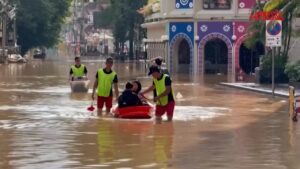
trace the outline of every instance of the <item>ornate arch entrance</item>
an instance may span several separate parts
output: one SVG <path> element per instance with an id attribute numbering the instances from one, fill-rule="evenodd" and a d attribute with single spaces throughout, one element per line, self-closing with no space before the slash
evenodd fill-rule
<path id="1" fill-rule="evenodd" d="M 176 35 L 175 35 L 173 39 L 171 40 L 170 45 L 170 56 L 169 60 L 170 64 L 170 72 L 175 73 L 188 73 L 192 74 L 193 72 L 193 45 L 192 41 L 189 37 L 189 36 L 184 33 L 180 33 Z M 190 57 L 188 58 L 185 57 Z"/>
<path id="2" fill-rule="evenodd" d="M 229 38 L 228 39 L 225 35 L 218 33 L 212 33 L 207 35 L 203 38 L 201 40 L 199 43 L 198 50 L 198 71 L 200 74 L 204 74 L 205 72 L 205 46 L 207 43 L 208 42 L 215 39 L 219 39 L 223 41 L 226 45 L 228 50 L 228 59 L 227 72 L 228 74 L 232 74 L 233 73 L 232 66 L 232 44 Z"/>

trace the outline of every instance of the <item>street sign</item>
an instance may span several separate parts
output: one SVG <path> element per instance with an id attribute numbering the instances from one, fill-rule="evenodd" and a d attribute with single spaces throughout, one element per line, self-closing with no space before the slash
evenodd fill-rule
<path id="1" fill-rule="evenodd" d="M 266 23 L 266 46 L 269 47 L 281 47 L 282 43 L 282 21 L 280 20 L 267 20 Z"/>

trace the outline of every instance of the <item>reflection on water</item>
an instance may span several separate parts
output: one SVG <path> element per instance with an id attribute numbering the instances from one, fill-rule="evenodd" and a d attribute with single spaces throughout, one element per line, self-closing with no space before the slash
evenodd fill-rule
<path id="1" fill-rule="evenodd" d="M 105 122 L 101 124 L 98 129 L 97 141 L 98 145 L 99 161 L 101 163 L 112 161 L 116 158 L 116 154 L 114 148 L 115 141 L 113 133 L 111 131 L 113 130 L 108 122 Z"/>
<path id="2" fill-rule="evenodd" d="M 169 123 L 171 124 L 165 124 L 158 126 L 158 125 L 154 127 L 154 131 L 153 135 L 154 135 L 153 139 L 154 143 L 154 151 L 155 161 L 159 164 L 159 168 L 167 168 L 172 165 L 169 163 L 169 159 L 172 159 L 172 154 L 171 152 L 173 144 L 173 134 L 174 130 L 173 123 Z"/>
<path id="3" fill-rule="evenodd" d="M 72 63 L 72 59 L 63 61 L 42 61 L 34 60 L 27 64 L 18 64 L 0 65 L 0 168 L 20 168 L 24 169 L 43 168 L 81 168 L 85 169 L 102 168 L 198 168 L 224 169 L 241 168 L 245 169 L 264 168 L 299 168 L 300 164 L 298 158 L 300 154 L 299 140 L 300 132 L 297 124 L 290 123 L 288 119 L 286 101 L 279 99 L 272 99 L 268 96 L 239 90 L 225 88 L 217 85 L 217 81 L 226 81 L 227 77 L 218 76 L 204 77 L 181 75 L 172 75 L 174 92 L 177 99 L 173 123 L 156 124 L 153 120 L 133 120 L 106 118 L 99 118 L 86 110 L 91 103 L 91 90 L 87 93 L 71 93 L 68 78 L 69 67 Z M 113 65 L 120 79 L 120 90 L 124 89 L 124 82 L 131 79 L 137 79 L 141 81 L 144 88 L 151 84 L 151 78 L 147 76 L 142 62 L 126 62 Z M 104 60 L 93 59 L 84 61 L 88 68 L 88 77 L 93 82 L 98 68 L 104 66 Z M 147 97 L 152 98 L 151 94 Z"/>

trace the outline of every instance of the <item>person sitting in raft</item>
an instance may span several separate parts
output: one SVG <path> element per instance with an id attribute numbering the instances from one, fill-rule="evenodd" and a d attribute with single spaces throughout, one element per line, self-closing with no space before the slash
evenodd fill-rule
<path id="1" fill-rule="evenodd" d="M 135 81 L 132 81 L 132 86 L 133 84 L 132 91 L 133 93 L 137 95 L 139 94 L 142 88 L 142 87 L 141 83 L 137 80 L 133 80 Z"/>
<path id="2" fill-rule="evenodd" d="M 88 73 L 87 69 L 85 65 L 81 64 L 80 59 L 79 57 L 75 57 L 75 65 L 72 65 L 70 71 L 69 79 L 70 81 L 79 80 L 87 80 L 87 73 Z"/>
<path id="3" fill-rule="evenodd" d="M 135 80 L 131 82 L 133 86 L 132 91 L 133 93 L 139 97 L 139 101 L 138 105 L 147 105 L 147 101 L 145 100 L 148 100 L 144 97 L 143 96 L 141 97 L 140 93 L 142 89 L 142 86 L 140 82 L 141 81 Z"/>
<path id="4" fill-rule="evenodd" d="M 119 108 L 134 106 L 140 105 L 141 102 L 139 98 L 133 91 L 133 84 L 129 82 L 127 82 L 125 86 L 125 89 L 121 95 L 118 99 L 118 104 Z"/>

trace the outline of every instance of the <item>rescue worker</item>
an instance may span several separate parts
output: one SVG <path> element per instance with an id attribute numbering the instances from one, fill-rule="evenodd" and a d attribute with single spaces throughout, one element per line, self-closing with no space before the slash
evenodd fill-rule
<path id="1" fill-rule="evenodd" d="M 102 115 L 102 109 L 105 103 L 106 110 L 106 114 L 107 116 L 110 112 L 112 107 L 113 101 L 113 87 L 115 93 L 114 97 L 117 98 L 119 97 L 118 83 L 118 79 L 117 74 L 116 72 L 112 70 L 113 63 L 113 59 L 112 58 L 108 58 L 107 57 L 105 65 L 106 64 L 105 68 L 101 68 L 97 71 L 95 83 L 94 81 L 92 96 L 93 101 L 96 89 L 97 87 L 97 100 L 98 116 Z"/>
<path id="2" fill-rule="evenodd" d="M 86 66 L 83 64 L 81 64 L 80 59 L 79 57 L 75 57 L 75 65 L 72 65 L 70 70 L 69 79 L 70 81 L 79 80 L 86 80 L 87 78 L 87 74 L 88 72 Z"/>
<path id="3" fill-rule="evenodd" d="M 142 92 L 141 91 L 141 95 L 143 95 L 154 90 L 156 91 L 155 93 L 154 102 L 156 102 L 156 107 L 155 114 L 157 122 L 162 120 L 162 116 L 166 113 L 167 115 L 168 121 L 172 121 L 173 118 L 173 114 L 175 106 L 175 102 L 172 89 L 172 82 L 168 74 L 162 74 L 160 70 L 156 65 L 152 65 L 149 69 L 149 71 L 148 76 L 152 75 L 153 79 L 153 83 L 152 84 L 149 88 Z"/>

